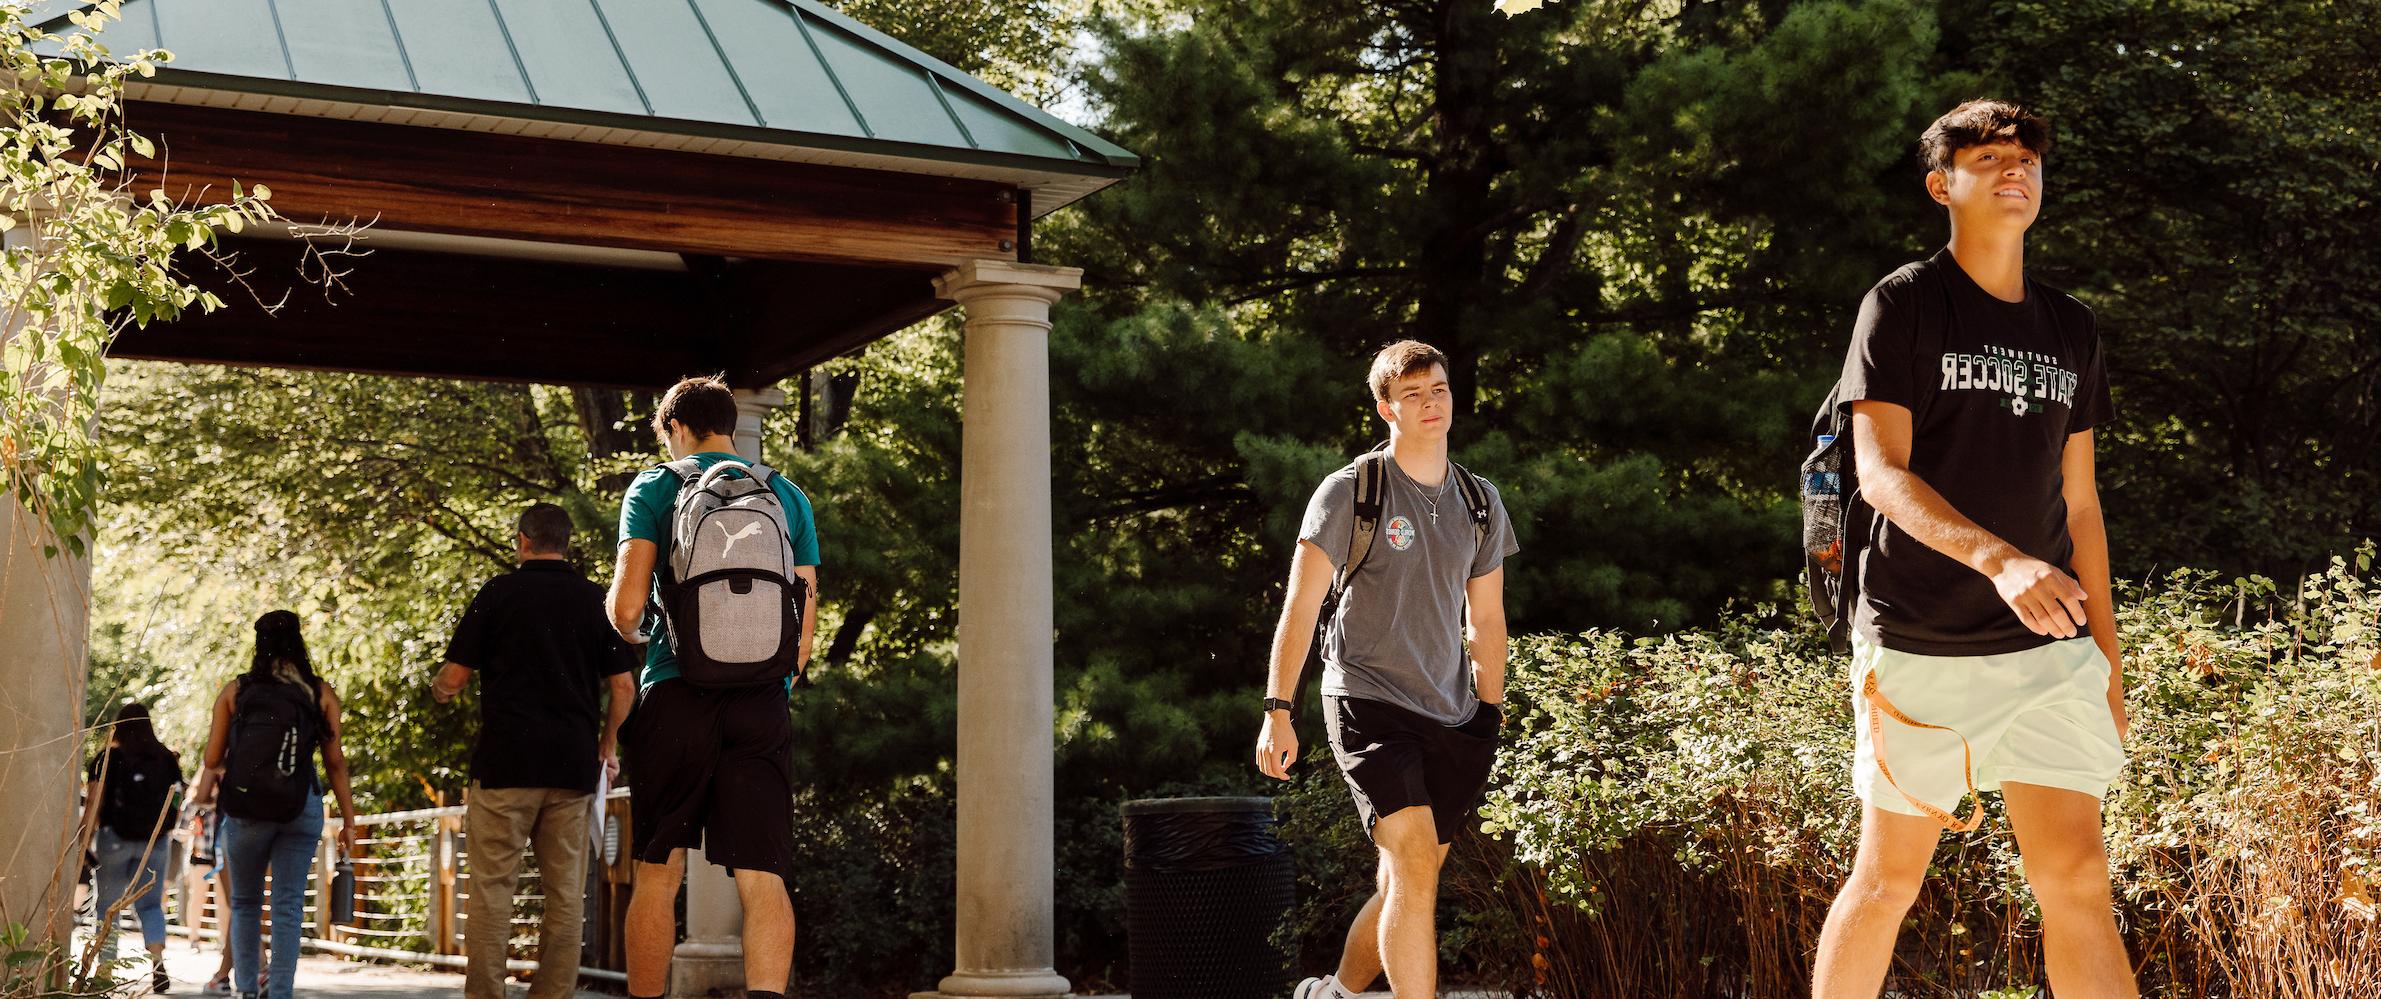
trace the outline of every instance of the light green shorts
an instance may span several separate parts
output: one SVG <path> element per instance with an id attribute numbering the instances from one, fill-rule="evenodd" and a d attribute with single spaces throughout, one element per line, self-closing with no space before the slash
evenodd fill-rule
<path id="1" fill-rule="evenodd" d="M 1853 777 L 1861 802 L 1892 812 L 1920 816 L 1928 814 L 1908 799 L 1913 797 L 1946 813 L 1957 813 L 1971 781 L 1980 793 L 2013 782 L 2072 790 L 2102 798 L 2126 760 L 2106 698 L 2110 664 L 2091 638 L 2067 639 L 2016 653 L 1968 657 L 1918 655 L 1888 649 L 1854 638 L 1851 674 L 1857 738 Z M 1865 675 L 1873 670 L 1882 699 L 1913 721 L 1949 730 L 1917 728 L 1882 714 L 1873 729 L 1881 734 L 1892 783 L 1885 780 L 1872 739 L 1872 705 L 1863 692 Z M 1973 768 L 1963 774 L 1963 759 Z"/>

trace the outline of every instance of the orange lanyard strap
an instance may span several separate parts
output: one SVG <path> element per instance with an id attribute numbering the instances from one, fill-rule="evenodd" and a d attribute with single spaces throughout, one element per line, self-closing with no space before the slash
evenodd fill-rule
<path id="1" fill-rule="evenodd" d="M 1867 720 L 1874 759 L 1880 774 L 1893 789 L 1924 814 L 1956 833 L 1974 830 L 1980 825 L 1983 817 L 1982 803 L 1973 783 L 1972 749 L 1964 736 L 1949 727 L 1919 722 L 1902 712 L 1881 694 L 1874 667 L 1864 672 L 1862 694 L 1870 709 Z M 1968 819 L 1960 820 L 1952 813 L 1917 798 L 1902 788 L 1893 776 L 1888 765 L 1882 723 L 1885 716 L 1909 727 L 1949 732 L 1961 740 L 1963 759 L 1963 778 L 1966 783 L 1966 796 L 1974 799 Z"/>

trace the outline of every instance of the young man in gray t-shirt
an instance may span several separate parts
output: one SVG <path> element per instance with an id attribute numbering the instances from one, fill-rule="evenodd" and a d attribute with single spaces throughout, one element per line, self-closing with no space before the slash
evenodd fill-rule
<path id="1" fill-rule="evenodd" d="M 1345 562 L 1356 561 L 1323 632 L 1323 690 L 1330 743 L 1380 857 L 1378 889 L 1356 916 L 1335 975 L 1302 981 L 1294 999 L 1345 999 L 1385 973 L 1396 995 L 1427 998 L 1436 994 L 1435 900 L 1439 870 L 1449 844 L 1477 807 L 1486 786 L 1501 721 L 1507 639 L 1503 602 L 1503 561 L 1519 549 L 1496 488 L 1449 461 L 1447 439 L 1453 406 L 1444 354 L 1421 342 L 1403 340 L 1377 354 L 1369 377 L 1378 415 L 1390 427 L 1390 448 L 1363 457 L 1324 480 L 1308 506 L 1273 647 L 1257 761 L 1261 772 L 1285 781 L 1299 749 L 1291 718 L 1299 675 L 1325 604 Z M 1368 547 L 1358 545 L 1358 498 L 1367 475 L 1380 486 L 1378 515 Z"/>

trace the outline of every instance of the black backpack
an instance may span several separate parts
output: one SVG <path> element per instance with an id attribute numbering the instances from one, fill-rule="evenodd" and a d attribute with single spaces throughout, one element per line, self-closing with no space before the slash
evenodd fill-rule
<path id="1" fill-rule="evenodd" d="M 1802 536 L 1809 606 L 1825 632 L 1831 652 L 1839 654 L 1849 651 L 1851 622 L 1859 597 L 1859 554 L 1868 544 L 1873 509 L 1860 498 L 1850 401 L 1843 400 L 1840 376 L 1813 418 L 1810 434 L 1816 445 L 1801 464 L 1798 491 L 1801 498 Z M 1935 269 L 1921 269 L 1914 283 L 1911 338 L 1930 337 L 1930 343 L 1913 343 L 1912 358 L 1919 377 L 1928 377 L 1940 352 L 1951 305 L 1949 286 Z M 1930 311 L 1939 308 L 1945 314 L 1930 321 Z M 1922 413 L 1913 413 L 1913 421 L 1924 418 Z"/>
<path id="2" fill-rule="evenodd" d="M 1858 598 L 1858 553 L 1866 543 L 1870 519 L 1868 506 L 1859 499 L 1849 403 L 1840 402 L 1841 384 L 1832 387 L 1813 421 L 1811 434 L 1818 444 L 1801 464 L 1800 498 L 1809 605 L 1826 634 L 1830 651 L 1841 654 L 1849 649 L 1851 611 Z"/>
<path id="3" fill-rule="evenodd" d="M 182 781 L 178 758 L 169 752 L 139 753 L 111 750 L 109 760 L 105 762 L 104 791 L 99 820 L 107 828 L 126 840 L 145 842 L 170 824 L 161 820 L 172 809 L 175 789 Z"/>
<path id="4" fill-rule="evenodd" d="M 312 757 L 321 737 L 322 719 L 315 693 L 309 686 L 271 680 L 254 681 L 244 676 L 236 693 L 233 725 L 220 794 L 222 810 L 228 815 L 265 822 L 286 822 L 296 817 L 313 793 L 314 775 Z"/>
<path id="5" fill-rule="evenodd" d="M 1356 473 L 1353 498 L 1354 519 L 1347 557 L 1336 573 L 1318 615 L 1309 657 L 1316 669 L 1301 669 L 1300 692 L 1296 701 L 1303 705 L 1306 680 L 1321 672 L 1320 663 L 1325 634 L 1352 578 L 1368 558 L 1383 513 L 1389 461 L 1393 460 L 1385 445 L 1359 456 L 1353 463 Z M 1450 459 L 1451 474 L 1455 477 L 1467 514 L 1473 525 L 1476 544 L 1488 544 L 1491 514 L 1486 487 L 1478 477 Z"/>

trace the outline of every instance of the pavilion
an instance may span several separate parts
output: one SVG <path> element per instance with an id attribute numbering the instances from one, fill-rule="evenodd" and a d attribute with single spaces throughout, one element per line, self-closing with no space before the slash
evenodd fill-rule
<path id="1" fill-rule="evenodd" d="M 166 47 L 174 62 L 128 91 L 127 122 L 158 142 L 158 161 L 135 165 L 174 196 L 223 200 L 233 184 L 270 186 L 272 205 L 296 227 L 367 220 L 370 256 L 355 263 L 343 296 L 298 293 L 274 316 L 237 293 L 225 311 L 125 334 L 111 352 L 119 357 L 656 390 L 685 374 L 725 371 L 743 406 L 737 448 L 757 458 L 763 415 L 786 400 L 777 383 L 956 304 L 965 310 L 958 784 L 957 965 L 939 996 L 1057 996 L 1069 987 L 1054 970 L 1052 902 L 1052 615 L 1048 335 L 1051 303 L 1079 285 L 1080 271 L 1033 261 L 1032 222 L 1122 179 L 1139 165 L 1136 156 L 812 0 L 129 0 L 104 39 L 114 51 Z M 8 548 L 0 592 L 0 641 L 19 652 L 23 682 L 0 686 L 0 721 L 14 764 L 0 772 L 1 855 L 39 857 L 68 821 L 88 619 L 89 563 L 45 558 L 14 501 L 0 505 Z M 674 963 L 672 994 L 701 994 L 742 980 L 734 883 L 706 863 L 690 863 L 687 937 Z M 229 239 L 252 260 L 296 259 L 286 231 Z M 42 885 L 16 871 L 1 890 L 15 913 Z M 51 0 L 39 13 L 59 20 L 78 3 Z"/>

